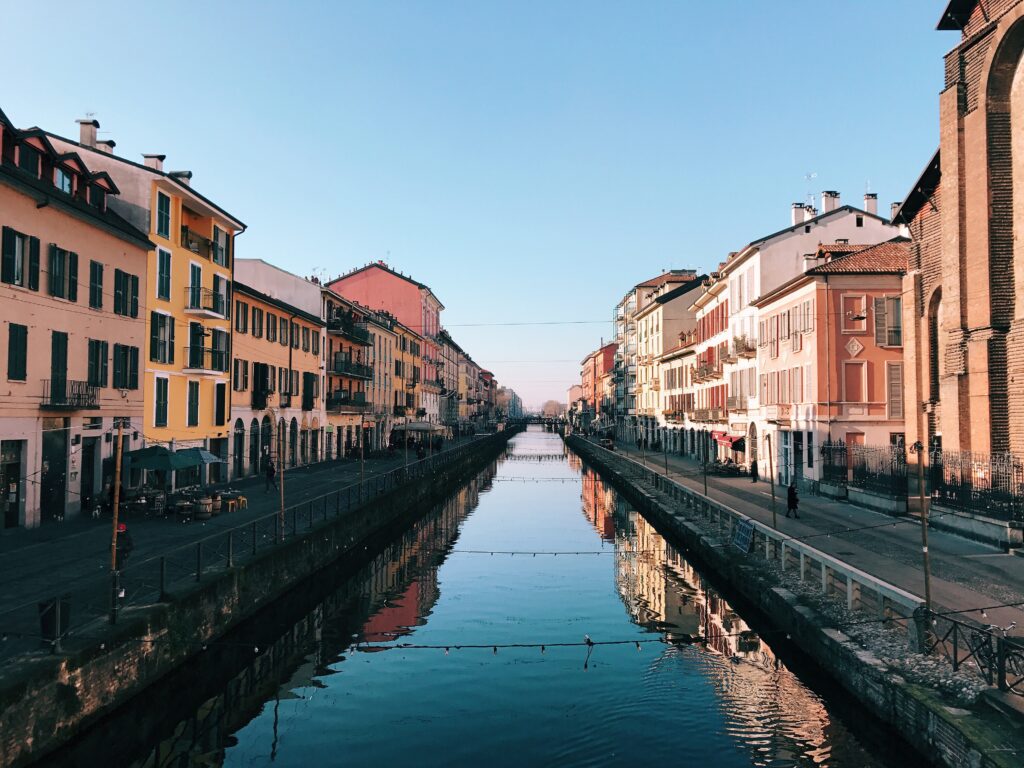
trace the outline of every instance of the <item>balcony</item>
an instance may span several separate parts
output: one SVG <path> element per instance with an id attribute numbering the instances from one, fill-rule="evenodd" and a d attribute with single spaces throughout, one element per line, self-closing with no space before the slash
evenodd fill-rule
<path id="1" fill-rule="evenodd" d="M 660 379 L 652 379 L 650 382 L 650 389 L 655 392 L 661 391 Z"/>
<path id="2" fill-rule="evenodd" d="M 192 316 L 221 319 L 227 316 L 227 303 L 225 294 L 215 292 L 211 289 L 188 285 L 185 289 L 185 312 Z"/>
<path id="3" fill-rule="evenodd" d="M 371 366 L 356 362 L 351 361 L 344 353 L 335 353 L 329 373 L 363 379 L 373 379 L 373 370 Z"/>
<path id="4" fill-rule="evenodd" d="M 696 422 L 715 422 L 724 421 L 725 417 L 724 409 L 719 408 L 705 408 L 694 410 L 692 420 Z"/>
<path id="5" fill-rule="evenodd" d="M 697 366 L 695 374 L 695 381 L 702 382 L 713 380 L 722 377 L 722 368 L 720 364 L 718 365 L 703 364 Z"/>
<path id="6" fill-rule="evenodd" d="M 353 341 L 367 346 L 371 346 L 370 333 L 366 324 L 358 322 L 344 316 L 337 315 L 327 320 L 327 332 L 345 337 Z"/>
<path id="7" fill-rule="evenodd" d="M 185 226 L 181 226 L 181 246 L 185 249 L 206 259 L 212 259 L 214 251 L 214 243 L 206 237 L 202 236 Z"/>
<path id="8" fill-rule="evenodd" d="M 337 390 L 328 394 L 326 401 L 326 407 L 328 412 L 335 412 L 360 413 L 365 412 L 370 408 L 371 404 L 366 401 L 365 392 L 350 392 L 343 390 Z"/>
<path id="9" fill-rule="evenodd" d="M 224 350 L 195 346 L 184 346 L 185 372 L 189 373 L 210 375 L 223 373 L 228 370 L 228 353 Z"/>
<path id="10" fill-rule="evenodd" d="M 265 390 L 261 390 L 253 389 L 251 401 L 251 406 L 253 410 L 263 410 L 267 408 L 269 393 Z"/>
<path id="11" fill-rule="evenodd" d="M 395 405 L 393 408 L 393 415 L 397 417 L 405 417 L 407 410 L 405 406 Z"/>
<path id="12" fill-rule="evenodd" d="M 736 337 L 734 340 L 733 347 L 734 353 L 737 357 L 744 358 L 755 358 L 757 353 L 756 346 L 744 337 Z"/>
<path id="13" fill-rule="evenodd" d="M 748 397 L 744 395 L 730 395 L 727 399 L 727 409 L 731 412 L 746 412 L 748 409 Z"/>
<path id="14" fill-rule="evenodd" d="M 95 409 L 99 407 L 99 387 L 89 385 L 87 381 L 44 379 L 42 400 L 40 407 L 44 409 L 63 410 Z"/>

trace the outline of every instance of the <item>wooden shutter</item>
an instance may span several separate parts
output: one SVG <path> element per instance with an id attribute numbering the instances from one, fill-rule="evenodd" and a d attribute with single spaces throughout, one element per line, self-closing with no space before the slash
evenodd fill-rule
<path id="1" fill-rule="evenodd" d="M 130 275 L 130 316 L 134 318 L 138 317 L 139 305 L 138 297 L 139 291 L 139 278 L 135 275 Z"/>
<path id="2" fill-rule="evenodd" d="M 8 227 L 3 227 L 2 232 L 2 268 L 0 268 L 0 280 L 5 283 L 13 283 L 15 279 L 15 242 L 16 236 L 14 231 Z"/>
<path id="3" fill-rule="evenodd" d="M 70 251 L 67 255 L 68 261 L 68 279 L 67 298 L 71 301 L 77 301 L 78 275 L 78 254 Z"/>
<path id="4" fill-rule="evenodd" d="M 117 388 L 124 388 L 124 373 L 123 346 L 115 343 L 113 354 L 114 369 L 113 372 L 113 385 Z"/>
<path id="5" fill-rule="evenodd" d="M 903 375 L 903 363 L 889 362 L 886 369 L 887 376 L 888 414 L 889 419 L 904 419 Z"/>
<path id="6" fill-rule="evenodd" d="M 49 274 L 48 285 L 49 295 L 58 296 L 62 295 L 62 291 L 58 293 L 58 278 L 62 271 L 58 266 L 58 250 L 56 244 L 50 242 L 49 247 Z"/>
<path id="7" fill-rule="evenodd" d="M 29 237 L 28 284 L 28 289 L 35 291 L 39 291 L 40 255 L 40 240 L 36 237 Z"/>
<path id="8" fill-rule="evenodd" d="M 162 362 L 159 349 L 160 343 L 160 321 L 161 315 L 152 310 L 151 315 L 150 354 L 150 361 Z"/>
<path id="9" fill-rule="evenodd" d="M 875 344 L 879 346 L 886 346 L 887 344 L 886 302 L 884 297 L 874 297 L 874 336 Z"/>
<path id="10" fill-rule="evenodd" d="M 104 341 L 98 342 L 99 352 L 99 385 L 106 388 L 108 381 L 108 342 Z"/>
<path id="11" fill-rule="evenodd" d="M 125 302 L 124 298 L 125 288 L 125 273 L 118 269 L 115 270 L 113 311 L 117 314 L 125 314 L 124 310 Z"/>
<path id="12" fill-rule="evenodd" d="M 87 383 L 91 386 L 95 386 L 98 375 L 97 366 L 97 342 L 89 338 L 88 343 L 87 376 Z"/>
<path id="13" fill-rule="evenodd" d="M 138 389 L 138 376 L 139 348 L 134 346 L 128 348 L 128 380 L 127 389 Z"/>

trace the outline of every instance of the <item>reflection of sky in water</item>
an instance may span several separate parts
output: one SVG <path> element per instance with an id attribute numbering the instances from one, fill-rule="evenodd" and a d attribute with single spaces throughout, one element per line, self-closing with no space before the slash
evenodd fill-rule
<path id="1" fill-rule="evenodd" d="M 474 650 L 352 649 L 321 671 L 307 664 L 255 718 L 235 734 L 237 745 L 226 750 L 226 766 L 271 765 L 289 766 L 398 764 L 429 765 L 631 765 L 642 761 L 691 766 L 805 765 L 882 766 L 887 762 L 867 752 L 842 724 L 835 722 L 820 698 L 777 662 L 771 650 L 664 540 L 573 457 L 563 458 L 559 437 L 533 430 L 514 439 L 509 460 L 499 462 L 495 477 L 476 494 L 463 491 L 457 503 L 476 508 L 463 523 L 453 550 L 439 568 L 420 569 L 415 580 L 402 582 L 398 565 L 382 564 L 377 578 L 387 595 L 373 602 L 373 615 L 362 624 L 366 641 L 379 646 L 396 632 L 400 642 L 434 645 L 581 642 L 586 634 L 596 640 L 641 640 L 659 631 L 671 638 L 707 637 L 707 645 L 598 646 L 584 671 L 584 648 Z M 549 556 L 468 554 L 472 551 L 605 551 L 601 554 Z"/>

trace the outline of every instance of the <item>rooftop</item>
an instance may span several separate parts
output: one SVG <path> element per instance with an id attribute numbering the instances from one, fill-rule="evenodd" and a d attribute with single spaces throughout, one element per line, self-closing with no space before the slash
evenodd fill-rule
<path id="1" fill-rule="evenodd" d="M 908 239 L 900 237 L 872 246 L 856 246 L 860 250 L 832 256 L 829 262 L 812 268 L 806 272 L 811 275 L 826 274 L 905 274 L 907 270 L 910 243 Z M 829 249 L 837 246 L 821 246 L 818 251 L 818 257 L 828 256 Z"/>

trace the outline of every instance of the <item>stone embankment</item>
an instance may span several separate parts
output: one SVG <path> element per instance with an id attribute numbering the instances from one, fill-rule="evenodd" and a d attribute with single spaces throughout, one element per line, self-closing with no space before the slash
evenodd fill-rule
<path id="1" fill-rule="evenodd" d="M 767 623 L 781 632 L 880 721 L 888 724 L 920 753 L 937 764 L 959 768 L 997 768 L 1024 765 L 1024 740 L 1018 724 L 985 704 L 993 693 L 967 664 L 955 673 L 943 656 L 919 653 L 929 628 L 921 625 L 918 597 L 852 567 L 806 542 L 788 537 L 696 492 L 578 437 L 568 437 L 567 444 L 621 492 L 691 558 L 720 579 L 762 612 Z M 1020 698 L 1004 693 L 1004 702 Z"/>
<path id="2" fill-rule="evenodd" d="M 376 489 L 363 503 L 344 511 L 323 505 L 323 518 L 309 517 L 305 530 L 294 530 L 279 543 L 257 552 L 243 563 L 205 573 L 191 585 L 172 588 L 160 602 L 123 611 L 116 624 L 97 624 L 66 639 L 59 655 L 29 655 L 0 670 L 0 766 L 13 768 L 37 761 L 99 719 L 126 704 L 133 697 L 204 650 L 204 644 L 213 642 L 302 582 L 351 553 L 362 550 L 369 539 L 391 530 L 396 534 L 498 457 L 517 430 L 510 430 L 474 443 L 472 449 L 425 467 L 425 471 L 411 473 L 406 482 Z"/>

